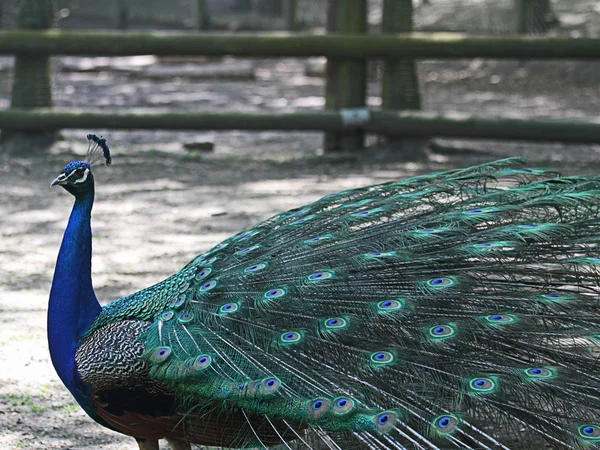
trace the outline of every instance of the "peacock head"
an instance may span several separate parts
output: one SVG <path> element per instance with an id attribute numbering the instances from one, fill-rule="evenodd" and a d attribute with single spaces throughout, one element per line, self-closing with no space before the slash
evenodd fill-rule
<path id="1" fill-rule="evenodd" d="M 94 179 L 91 170 L 91 164 L 103 158 L 107 166 L 110 166 L 112 160 L 106 140 L 93 134 L 88 134 L 87 137 L 89 144 L 86 156 L 85 161 L 73 161 L 66 165 L 58 177 L 52 181 L 51 186 L 59 185 L 76 197 L 84 194 L 94 189 Z"/>
<path id="2" fill-rule="evenodd" d="M 52 181 L 51 186 L 59 185 L 76 197 L 85 193 L 93 189 L 94 183 L 93 175 L 89 163 L 82 161 L 72 161 L 62 170 L 58 177 L 57 177 Z"/>

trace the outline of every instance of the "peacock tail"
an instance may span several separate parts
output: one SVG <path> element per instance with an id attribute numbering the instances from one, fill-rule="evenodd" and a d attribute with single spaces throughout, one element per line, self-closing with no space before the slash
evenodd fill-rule
<path id="1" fill-rule="evenodd" d="M 163 282 L 106 305 L 83 337 L 75 358 L 81 378 L 95 393 L 115 388 L 170 393 L 187 441 L 247 448 L 265 447 L 331 449 L 542 448 L 587 449 L 600 447 L 600 284 L 600 178 L 563 177 L 552 171 L 525 168 L 514 158 L 474 167 L 437 173 L 335 193 L 308 205 L 276 215 L 220 243 Z"/>

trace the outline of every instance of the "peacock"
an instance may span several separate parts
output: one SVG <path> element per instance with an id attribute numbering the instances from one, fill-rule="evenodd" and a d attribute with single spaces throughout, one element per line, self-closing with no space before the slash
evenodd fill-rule
<path id="1" fill-rule="evenodd" d="M 48 334 L 51 358 L 59 377 L 88 415 L 102 425 L 135 438 L 141 450 L 158 449 L 158 439 L 166 438 L 174 450 L 189 449 L 192 444 L 229 448 L 328 449 L 541 449 L 591 449 L 600 447 L 600 177 L 562 176 L 553 171 L 527 167 L 516 158 L 333 193 L 305 206 L 279 213 L 221 242 L 163 281 L 101 307 L 93 291 L 91 275 L 91 214 L 94 197 L 93 162 L 112 162 L 106 140 L 91 134 L 86 160 L 70 162 L 53 182 L 76 197 L 59 253 L 49 299 Z"/>

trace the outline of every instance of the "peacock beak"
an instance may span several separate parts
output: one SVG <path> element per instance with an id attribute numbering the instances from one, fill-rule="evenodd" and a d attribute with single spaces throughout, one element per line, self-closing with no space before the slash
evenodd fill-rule
<path id="1" fill-rule="evenodd" d="M 67 175 L 65 174 L 60 174 L 59 176 L 54 179 L 51 183 L 51 187 L 57 185 L 62 185 L 67 183 Z"/>

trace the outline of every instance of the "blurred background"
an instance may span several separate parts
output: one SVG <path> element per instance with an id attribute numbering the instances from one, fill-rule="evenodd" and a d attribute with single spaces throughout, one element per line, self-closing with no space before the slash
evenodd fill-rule
<path id="1" fill-rule="evenodd" d="M 276 213 L 303 205 L 336 191 L 513 156 L 525 157 L 532 166 L 554 167 L 567 174 L 600 172 L 600 64 L 596 58 L 507 57 L 520 48 L 512 44 L 505 58 L 416 58 L 339 60 L 327 62 L 325 58 L 189 56 L 137 52 L 135 56 L 97 56 L 93 51 L 75 56 L 50 56 L 30 50 L 46 44 L 26 33 L 48 30 L 52 33 L 97 32 L 94 45 L 103 46 L 103 36 L 123 34 L 206 36 L 281 35 L 321 36 L 346 29 L 364 36 L 415 31 L 461 33 L 490 39 L 501 48 L 510 37 L 545 40 L 548 52 L 563 46 L 598 57 L 600 26 L 600 3 L 593 0 L 0 0 L 0 329 L 0 449 L 138 449 L 134 440 L 96 425 L 80 409 L 57 378 L 48 358 L 45 323 L 48 293 L 58 249 L 73 200 L 67 193 L 48 184 L 70 160 L 81 158 L 87 147 L 86 133 L 105 136 L 114 156 L 111 168 L 94 167 L 97 188 L 93 218 L 94 240 L 93 275 L 96 296 L 105 303 L 159 282 L 220 241 Z M 321 131 L 278 128 L 276 119 L 322 122 L 317 113 L 330 112 L 324 123 L 340 124 L 342 108 L 351 108 L 353 128 Z M 421 122 L 418 137 L 408 125 L 396 129 L 394 120 L 388 120 L 385 131 L 376 133 L 364 123 L 382 121 L 384 111 L 393 119 L 399 110 L 433 120 Z M 173 130 L 176 122 L 196 113 L 222 113 L 219 131 L 197 121 L 198 129 Z M 129 128 L 118 121 L 124 114 L 162 114 L 159 127 Z M 268 115 L 260 130 L 248 131 L 240 113 Z M 460 136 L 452 136 L 453 124 L 447 121 L 443 132 L 427 131 L 427 124 L 441 130 L 437 117 L 459 117 Z M 118 127 L 102 127 L 92 119 L 81 125 L 86 112 L 101 113 L 105 124 L 114 114 Z M 476 140 L 472 131 L 489 118 Z M 50 118 L 57 116 L 61 126 L 52 126 Z"/>
<path id="2" fill-rule="evenodd" d="M 45 84 L 29 80 L 22 81 L 23 89 L 14 88 L 13 106 L 49 106 L 104 111 L 143 107 L 146 111 L 259 112 L 288 112 L 319 111 L 326 107 L 326 58 L 261 58 L 154 56 L 150 54 L 126 57 L 52 56 L 50 73 L 51 93 L 46 92 Z M 595 119 L 598 108 L 600 65 L 596 60 L 471 59 L 416 60 L 413 66 L 401 69 L 396 83 L 403 82 L 402 107 L 432 112 L 460 112 L 482 116 L 549 117 L 561 119 Z M 56 27 L 61 30 L 99 30 L 196 32 L 229 34 L 286 31 L 321 35 L 327 33 L 330 3 L 324 0 L 176 0 L 172 1 L 110 0 L 103 2 L 80 0 L 2 0 L 0 18 L 1 29 Z M 570 38 L 597 37 L 600 30 L 600 5 L 593 0 L 434 0 L 397 0 L 400 18 L 387 27 L 397 31 L 455 32 L 501 37 L 515 34 Z M 122 145 L 177 152 L 188 146 L 217 152 L 314 152 L 323 149 L 322 133 L 308 133 L 265 131 L 253 135 L 243 132 L 181 132 L 158 130 L 111 132 L 111 137 Z M 373 59 L 368 61 L 365 104 L 375 110 L 382 109 L 383 61 Z M 14 74 L 14 56 L 0 56 L 0 109 L 10 108 Z M 383 0 L 351 1 L 347 4 L 366 4 L 366 31 L 370 34 L 382 34 Z M 366 145 L 381 145 L 383 140 L 368 134 Z M 63 138 L 72 139 L 83 134 L 64 129 Z M 456 142 L 455 146 L 472 148 L 472 143 Z M 40 12 L 44 4 L 53 11 Z M 30 70 L 29 77 L 40 75 Z"/>

